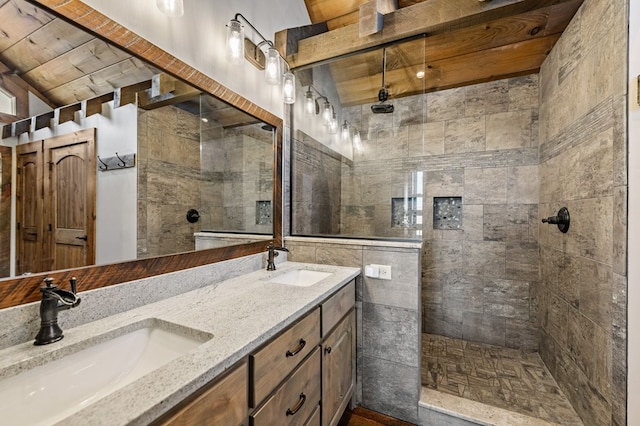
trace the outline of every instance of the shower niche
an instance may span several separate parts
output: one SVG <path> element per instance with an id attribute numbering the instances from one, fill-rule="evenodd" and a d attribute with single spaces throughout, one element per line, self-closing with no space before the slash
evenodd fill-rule
<path id="1" fill-rule="evenodd" d="M 433 202 L 433 229 L 448 229 L 457 230 L 462 228 L 462 197 L 434 197 Z"/>

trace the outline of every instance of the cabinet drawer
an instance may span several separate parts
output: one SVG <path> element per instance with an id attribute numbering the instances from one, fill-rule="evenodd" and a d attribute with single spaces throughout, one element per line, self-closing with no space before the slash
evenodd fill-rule
<path id="1" fill-rule="evenodd" d="M 304 425 L 319 404 L 321 391 L 320 370 L 321 361 L 320 348 L 316 347 L 314 351 L 300 366 L 290 378 L 286 380 L 266 402 L 252 416 L 252 426 L 266 426 L 281 425 L 291 426 Z"/>
<path id="2" fill-rule="evenodd" d="M 247 390 L 248 376 L 248 366 L 246 360 L 242 365 L 238 366 L 230 373 L 188 403 L 181 409 L 159 424 L 166 425 L 207 425 L 216 424 L 233 426 L 242 424 L 247 419 L 248 411 L 248 394 Z"/>
<path id="3" fill-rule="evenodd" d="M 325 302 L 321 305 L 322 313 L 322 337 L 326 336 L 331 330 L 355 304 L 355 280 L 353 280 Z"/>
<path id="4" fill-rule="evenodd" d="M 252 407 L 256 406 L 310 353 L 320 343 L 320 309 L 315 309 L 312 313 L 300 320 L 273 341 L 253 355 L 251 357 L 253 365 L 253 378 Z"/>

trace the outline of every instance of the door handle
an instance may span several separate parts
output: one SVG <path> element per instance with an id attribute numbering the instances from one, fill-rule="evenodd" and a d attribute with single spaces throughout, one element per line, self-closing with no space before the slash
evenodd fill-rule
<path id="1" fill-rule="evenodd" d="M 88 241 L 88 237 L 86 235 L 82 237 L 75 237 L 75 239 L 84 240 L 84 241 Z"/>

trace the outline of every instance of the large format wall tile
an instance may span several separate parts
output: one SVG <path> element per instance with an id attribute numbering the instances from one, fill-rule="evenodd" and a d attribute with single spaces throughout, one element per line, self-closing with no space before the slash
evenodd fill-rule
<path id="1" fill-rule="evenodd" d="M 540 226 L 541 274 L 540 286 L 535 293 L 542 327 L 540 352 L 561 387 L 586 425 L 625 425 L 626 352 L 623 348 L 626 344 L 626 221 L 627 183 L 626 88 L 619 82 L 626 79 L 627 35 L 626 26 L 627 1 L 586 0 L 544 63 L 540 73 L 541 102 L 539 115 L 540 143 L 540 209 L 542 217 L 553 214 L 562 206 L 568 206 L 571 216 L 571 226 L 565 235 L 552 226 Z"/>

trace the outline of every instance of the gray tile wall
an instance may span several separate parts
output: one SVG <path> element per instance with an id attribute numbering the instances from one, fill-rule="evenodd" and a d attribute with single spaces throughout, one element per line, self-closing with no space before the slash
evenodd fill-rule
<path id="1" fill-rule="evenodd" d="M 358 235 L 418 238 L 424 241 L 422 298 L 423 310 L 422 327 L 425 332 L 527 350 L 537 350 L 538 336 L 530 293 L 539 280 L 538 229 L 538 75 L 532 75 L 394 100 L 395 107 L 402 114 L 372 115 L 368 104 L 346 109 L 347 119 L 363 130 L 363 151 L 356 152 L 353 163 L 342 163 L 342 235 Z M 406 195 L 422 199 L 422 226 L 402 229 L 391 227 L 391 198 Z M 433 229 L 433 197 L 462 196 L 462 229 Z"/>
<path id="2" fill-rule="evenodd" d="M 208 121 L 209 129 L 203 124 L 200 153 L 202 161 L 202 181 L 199 187 L 202 195 L 200 229 L 205 230 L 236 231 L 268 234 L 272 232 L 272 223 L 259 224 L 256 219 L 257 201 L 271 201 L 273 192 L 273 148 L 272 133 L 261 129 L 261 124 L 225 129 L 213 119 Z"/>
<path id="3" fill-rule="evenodd" d="M 293 167 L 292 198 L 293 219 L 292 230 L 293 235 L 332 235 L 340 233 L 341 190 L 342 181 L 341 176 L 342 162 L 347 160 L 341 156 L 298 130 L 292 142 L 292 159 L 291 166 Z"/>
<path id="4" fill-rule="evenodd" d="M 329 242 L 301 242 L 288 239 L 284 243 L 290 250 L 288 257 L 289 261 L 320 263 L 363 268 L 368 263 L 392 265 L 392 280 L 387 281 L 360 276 L 356 280 L 357 346 L 357 383 L 356 400 L 361 406 L 414 423 L 418 423 L 418 404 L 421 386 L 420 379 L 421 334 L 420 325 L 421 308 L 420 303 L 420 249 L 399 248 L 364 245 L 354 240 L 352 244 L 333 244 Z"/>
<path id="5" fill-rule="evenodd" d="M 572 217 L 569 232 L 563 235 L 553 226 L 541 226 L 539 240 L 541 248 L 541 283 L 533 290 L 541 332 L 540 353 L 550 370 L 586 425 L 626 425 L 626 419 L 626 219 L 627 183 L 625 117 L 627 92 L 626 75 L 628 1 L 586 0 L 540 70 L 540 216 L 554 215 L 561 206 L 567 206 Z"/>
<path id="6" fill-rule="evenodd" d="M 190 224 L 184 219 L 189 208 L 197 208 L 200 204 L 200 148 L 199 121 L 197 117 L 175 107 L 171 106 L 147 111 L 139 109 L 138 120 L 138 259 L 191 250 L 195 248 L 193 233 L 200 230 L 200 223 Z"/>

